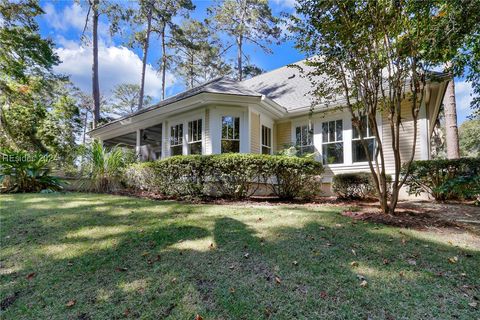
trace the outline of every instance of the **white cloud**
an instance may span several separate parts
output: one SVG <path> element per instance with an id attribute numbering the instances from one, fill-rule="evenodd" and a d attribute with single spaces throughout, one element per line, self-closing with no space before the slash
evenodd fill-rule
<path id="1" fill-rule="evenodd" d="M 467 111 L 470 107 L 470 103 L 473 99 L 472 95 L 473 91 L 472 87 L 470 82 L 462 81 L 456 81 L 455 84 L 455 91 L 457 110 L 463 111 Z"/>
<path id="2" fill-rule="evenodd" d="M 83 30 L 87 13 L 86 9 L 81 7 L 78 3 L 73 3 L 69 6 L 65 6 L 62 12 L 57 12 L 55 6 L 51 3 L 46 3 L 43 8 L 45 12 L 45 18 L 50 24 L 54 29 L 59 30 L 65 31 L 71 28 L 78 30 Z"/>
<path id="3" fill-rule="evenodd" d="M 80 33 L 84 28 L 88 10 L 87 7 L 74 2 L 70 5 L 63 8 L 63 10 L 59 10 L 51 3 L 47 3 L 42 7 L 45 12 L 44 19 L 56 32 L 64 32 L 70 30 L 74 30 Z M 100 38 L 100 42 L 104 42 L 111 43 L 111 38 L 108 25 L 100 20 L 98 24 L 98 33 Z M 90 13 L 88 28 L 86 30 L 91 30 L 92 17 Z"/>
<path id="4" fill-rule="evenodd" d="M 270 0 L 277 5 L 282 6 L 280 7 L 294 8 L 297 1 L 295 0 Z"/>
<path id="5" fill-rule="evenodd" d="M 142 63 L 140 57 L 131 50 L 124 47 L 108 47 L 104 46 L 99 48 L 99 80 L 101 93 L 106 96 L 110 95 L 112 88 L 116 85 L 122 83 L 140 83 L 141 69 Z M 69 75 L 74 84 L 84 91 L 91 92 L 92 54 L 91 48 L 76 46 L 69 42 L 67 47 L 55 49 L 62 62 L 54 71 L 62 74 Z M 145 88 L 145 93 L 157 99 L 161 98 L 161 79 L 152 66 L 148 64 L 146 69 Z M 174 81 L 174 76 L 168 72 L 167 77 L 167 87 L 173 85 Z"/>

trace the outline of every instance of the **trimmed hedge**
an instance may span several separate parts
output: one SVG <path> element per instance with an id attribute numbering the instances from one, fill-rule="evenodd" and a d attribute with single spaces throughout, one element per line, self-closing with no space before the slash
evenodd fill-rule
<path id="1" fill-rule="evenodd" d="M 418 195 L 423 192 L 427 193 L 436 200 L 465 199 L 480 197 L 480 158 L 459 158 L 461 159 L 441 160 L 432 160 L 414 161 L 411 166 L 410 173 L 405 183 L 408 189 L 408 193 Z"/>
<path id="2" fill-rule="evenodd" d="M 375 197 L 377 192 L 373 178 L 371 172 L 360 172 L 358 173 L 350 173 L 338 174 L 333 177 L 332 182 L 332 191 L 341 199 L 353 200 L 354 199 L 365 199 L 371 197 Z M 386 175 L 387 183 L 390 184 L 392 180 L 392 176 Z"/>
<path id="3" fill-rule="evenodd" d="M 304 198 L 311 198 L 320 192 L 320 181 L 318 176 L 324 171 L 320 162 L 310 159 L 282 156 L 247 154 L 223 154 L 219 155 L 199 155 L 177 156 L 151 162 L 135 163 L 126 170 L 126 184 L 133 188 L 151 191 L 172 197 L 197 197 L 214 196 L 238 199 L 249 197 L 254 194 L 260 184 L 264 184 L 271 188 L 272 192 L 283 199 Z"/>

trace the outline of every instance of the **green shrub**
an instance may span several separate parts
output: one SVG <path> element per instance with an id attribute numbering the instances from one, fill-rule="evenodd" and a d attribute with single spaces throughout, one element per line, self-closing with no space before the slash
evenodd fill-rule
<path id="1" fill-rule="evenodd" d="M 270 167 L 273 157 L 266 155 L 229 153 L 231 154 L 214 155 L 209 157 L 210 164 L 208 174 L 210 184 L 211 183 L 213 191 L 222 197 L 238 199 L 249 197 L 256 192 L 260 183 L 264 183 L 268 177 Z"/>
<path id="2" fill-rule="evenodd" d="M 319 194 L 321 185 L 320 176 L 323 172 L 323 167 L 321 163 L 311 158 L 302 158 L 286 156 L 275 156 L 271 159 L 274 159 L 270 165 L 268 171 L 269 175 L 275 180 L 270 185 L 273 191 L 279 198 L 289 200 L 296 198 L 310 199 Z"/>
<path id="3" fill-rule="evenodd" d="M 228 198 L 240 199 L 248 197 L 254 194 L 260 184 L 266 183 L 279 198 L 292 199 L 296 197 L 306 198 L 311 197 L 319 191 L 318 175 L 322 173 L 322 165 L 314 160 L 291 157 L 249 154 L 202 155 L 177 156 L 151 162 L 131 165 L 126 171 L 126 181 L 131 187 L 155 192 L 174 197 L 202 197 L 212 195 Z"/>
<path id="4" fill-rule="evenodd" d="M 437 200 L 443 200 L 463 198 L 472 198 L 480 196 L 480 188 L 479 183 L 480 177 L 480 158 L 459 158 L 461 159 L 441 160 L 432 160 L 414 161 L 411 166 L 409 175 L 405 183 L 409 194 L 413 194 L 418 195 L 423 192 L 428 194 Z M 405 173 L 405 167 L 402 172 Z"/>
<path id="5" fill-rule="evenodd" d="M 341 199 L 351 200 L 356 199 L 365 199 L 371 197 L 375 197 L 377 193 L 374 181 L 371 172 L 360 172 L 358 173 L 350 173 L 338 174 L 333 177 L 332 182 L 332 191 Z M 392 180 L 392 176 L 386 175 L 387 184 L 389 188 Z"/>
<path id="6" fill-rule="evenodd" d="M 61 180 L 57 177 L 52 176 L 50 167 L 54 159 L 52 155 L 45 155 L 39 152 L 31 153 L 24 151 L 14 151 L 7 149 L 0 150 L 0 193 L 39 192 L 43 190 L 58 191 L 62 189 Z"/>

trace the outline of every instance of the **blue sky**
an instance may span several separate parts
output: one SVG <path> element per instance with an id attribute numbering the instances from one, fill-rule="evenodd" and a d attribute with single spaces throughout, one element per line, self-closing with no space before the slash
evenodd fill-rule
<path id="1" fill-rule="evenodd" d="M 58 54 L 62 62 L 55 70 L 70 76 L 75 85 L 89 93 L 91 86 L 91 48 L 87 42 L 82 43 L 80 39 L 84 25 L 87 11 L 87 7 L 78 4 L 73 1 L 42 1 L 41 5 L 46 13 L 38 18 L 42 35 L 53 39 L 56 45 Z M 141 51 L 137 48 L 128 48 L 122 43 L 124 36 L 119 35 L 111 36 L 108 29 L 108 20 L 101 15 L 99 28 L 100 44 L 99 54 L 100 88 L 103 95 L 108 96 L 115 85 L 121 83 L 139 83 L 141 67 Z M 266 54 L 260 49 L 251 45 L 246 46 L 246 52 L 250 57 L 252 63 L 268 71 L 305 58 L 304 54 L 296 50 L 292 41 L 286 41 L 279 45 L 271 45 L 272 54 Z M 156 102 L 161 96 L 161 81 L 156 71 L 157 62 L 159 57 L 160 49 L 157 39 L 153 39 L 149 53 L 146 80 L 146 93 L 152 96 Z M 471 85 L 460 79 L 456 79 L 456 92 L 459 123 L 463 122 L 469 114 L 469 103 L 471 99 Z M 280 15 L 281 12 L 292 12 L 295 0 L 270 0 L 270 4 L 275 15 Z M 206 9 L 214 3 L 207 0 L 193 0 L 196 8 L 191 17 L 202 21 L 206 16 Z M 168 73 L 167 78 L 167 97 L 184 90 L 183 86 L 173 73 Z M 233 59 L 236 53 L 232 49 L 226 56 Z"/>

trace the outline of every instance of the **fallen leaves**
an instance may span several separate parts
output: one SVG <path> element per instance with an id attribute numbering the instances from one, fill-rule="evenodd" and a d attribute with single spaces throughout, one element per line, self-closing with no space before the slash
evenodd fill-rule
<path id="1" fill-rule="evenodd" d="M 198 314 L 197 314 L 194 319 L 195 320 L 203 320 L 203 318 Z"/>
<path id="2" fill-rule="evenodd" d="M 66 304 L 65 303 L 66 307 L 70 308 L 74 306 L 76 304 L 76 300 L 72 299 L 73 300 L 69 300 Z"/>
<path id="3" fill-rule="evenodd" d="M 32 280 L 36 275 L 36 273 L 34 272 L 30 273 L 26 276 L 27 281 L 28 280 Z"/>
<path id="4" fill-rule="evenodd" d="M 282 281 L 281 280 L 277 275 L 275 278 L 276 285 L 277 284 L 281 284 Z"/>
<path id="5" fill-rule="evenodd" d="M 456 264 L 458 262 L 458 258 L 457 256 L 453 256 L 453 257 L 448 258 L 448 262 L 454 264 Z"/>
<path id="6" fill-rule="evenodd" d="M 409 265 L 416 266 L 417 264 L 416 260 L 412 259 L 408 259 L 410 260 L 407 260 L 407 262 Z"/>
<path id="7" fill-rule="evenodd" d="M 326 299 L 328 296 L 327 292 L 323 291 L 320 292 L 320 296 L 322 299 Z"/>
<path id="8" fill-rule="evenodd" d="M 360 264 L 356 261 L 353 261 L 349 264 L 353 267 L 358 267 L 359 265 Z"/>
<path id="9" fill-rule="evenodd" d="M 366 280 L 362 280 L 360 284 L 360 286 L 365 288 L 366 287 L 368 286 L 368 282 Z"/>
<path id="10" fill-rule="evenodd" d="M 115 270 L 118 272 L 124 272 L 128 271 L 128 268 L 122 267 L 117 267 Z"/>

